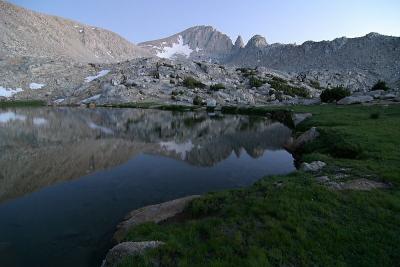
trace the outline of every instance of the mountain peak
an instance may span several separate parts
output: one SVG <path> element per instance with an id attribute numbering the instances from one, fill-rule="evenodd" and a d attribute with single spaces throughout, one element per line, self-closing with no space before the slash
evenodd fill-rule
<path id="1" fill-rule="evenodd" d="M 264 37 L 260 35 L 254 35 L 249 41 L 246 46 L 246 48 L 252 47 L 257 48 L 262 48 L 268 45 L 267 41 L 266 41 L 265 37 Z"/>

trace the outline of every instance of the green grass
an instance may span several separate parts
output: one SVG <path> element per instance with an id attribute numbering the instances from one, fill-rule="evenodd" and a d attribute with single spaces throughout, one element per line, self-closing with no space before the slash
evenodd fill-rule
<path id="1" fill-rule="evenodd" d="M 400 181 L 400 105 L 363 107 L 359 106 L 338 107 L 333 105 L 294 107 L 296 112 L 313 112 L 313 117 L 307 120 L 296 129 L 297 135 L 315 125 L 323 133 L 322 138 L 306 147 L 305 159 L 319 159 L 328 162 L 329 166 L 324 172 L 329 175 L 338 167 L 351 168 L 351 175 L 358 177 L 366 175 L 374 175 L 385 181 L 393 183 L 393 188 L 385 190 L 374 190 L 369 192 L 351 191 L 333 191 L 317 183 L 310 174 L 299 172 L 286 176 L 266 177 L 248 188 L 211 193 L 193 201 L 186 209 L 180 220 L 172 220 L 159 224 L 144 224 L 131 229 L 125 239 L 134 241 L 153 240 L 162 240 L 167 244 L 155 250 L 148 250 L 143 257 L 127 257 L 120 266 L 152 266 L 157 263 L 163 266 L 398 266 L 400 261 L 400 192 L 398 188 Z M 335 153 L 335 146 L 342 147 L 342 142 L 356 146 L 361 155 L 349 157 L 345 154 Z M 379 112 L 380 116 L 376 119 L 371 119 L 370 114 Z"/>
<path id="2" fill-rule="evenodd" d="M 12 101 L 0 101 L 0 108 L 5 107 L 28 107 L 41 106 L 45 106 L 46 104 L 46 102 L 41 100 L 16 100 Z"/>

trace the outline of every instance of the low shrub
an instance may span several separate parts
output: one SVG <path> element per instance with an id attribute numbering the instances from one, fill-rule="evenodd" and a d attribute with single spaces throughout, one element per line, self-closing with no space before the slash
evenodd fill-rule
<path id="1" fill-rule="evenodd" d="M 210 90 L 215 91 L 222 90 L 220 89 L 225 89 L 225 85 L 221 83 L 217 83 L 219 84 L 210 85 Z"/>
<path id="2" fill-rule="evenodd" d="M 259 77 L 253 76 L 252 75 L 249 79 L 249 84 L 251 88 L 256 87 L 256 88 L 260 87 L 266 83 L 266 81 L 258 78 Z"/>
<path id="3" fill-rule="evenodd" d="M 375 113 L 370 114 L 370 119 L 379 119 L 380 117 L 380 113 L 377 112 Z"/>
<path id="4" fill-rule="evenodd" d="M 278 77 L 273 77 L 268 83 L 270 84 L 272 88 L 283 93 L 283 94 L 291 96 L 309 97 L 310 96 L 308 90 L 305 88 L 299 87 L 295 87 L 288 84 L 287 85 L 287 81 L 282 79 Z"/>
<path id="5" fill-rule="evenodd" d="M 241 72 L 241 73 L 244 77 L 248 77 L 253 76 L 257 74 L 257 70 L 256 69 L 246 68 L 238 68 L 235 70 Z"/>
<path id="6" fill-rule="evenodd" d="M 310 83 L 310 86 L 316 89 L 321 89 L 321 86 L 319 82 L 314 80 L 312 80 L 308 83 Z"/>
<path id="7" fill-rule="evenodd" d="M 373 91 L 377 90 L 381 90 L 388 91 L 390 89 L 387 85 L 385 81 L 379 80 L 378 81 L 371 89 Z"/>
<path id="8" fill-rule="evenodd" d="M 203 100 L 200 96 L 196 95 L 193 100 L 193 105 L 201 105 L 203 104 Z"/>
<path id="9" fill-rule="evenodd" d="M 197 88 L 205 88 L 206 86 L 206 85 L 192 77 L 186 77 L 183 82 L 183 85 L 188 88 L 192 89 Z"/>
<path id="10" fill-rule="evenodd" d="M 338 101 L 348 96 L 350 96 L 350 91 L 342 86 L 338 86 L 331 89 L 327 89 L 322 92 L 320 96 L 321 101 L 324 102 L 328 103 L 331 102 Z"/>

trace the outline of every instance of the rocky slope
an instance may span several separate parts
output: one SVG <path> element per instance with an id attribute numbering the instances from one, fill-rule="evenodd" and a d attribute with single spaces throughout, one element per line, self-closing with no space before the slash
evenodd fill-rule
<path id="1" fill-rule="evenodd" d="M 145 56 L 151 56 L 146 51 L 131 43 L 124 39 L 120 36 L 110 31 L 95 27 L 78 23 L 73 21 L 58 17 L 41 14 L 19 7 L 4 1 L 0 0 L 0 58 L 20 56 L 61 58 L 82 62 L 115 62 Z"/>
<path id="2" fill-rule="evenodd" d="M 319 96 L 320 90 L 312 87 L 309 80 L 300 81 L 296 76 L 264 68 L 252 69 L 243 69 L 211 63 L 150 58 L 137 59 L 116 64 L 94 64 L 62 63 L 58 61 L 49 62 L 45 60 L 39 61 L 35 58 L 23 58 L 17 61 L 0 61 L 0 66 L 7 66 L 7 70 L 0 71 L 0 77 L 7 88 L 18 92 L 6 99 L 39 99 L 46 100 L 51 104 L 63 105 L 70 104 L 113 104 L 135 102 L 154 102 L 174 104 L 193 104 L 196 99 L 202 103 L 210 102 L 211 105 L 264 104 L 302 103 L 306 101 L 315 101 L 308 98 Z M 194 80 L 200 84 L 191 84 Z"/>

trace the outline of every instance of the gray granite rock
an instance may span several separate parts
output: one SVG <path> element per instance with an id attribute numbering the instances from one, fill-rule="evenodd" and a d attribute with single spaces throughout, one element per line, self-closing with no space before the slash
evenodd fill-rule
<path id="1" fill-rule="evenodd" d="M 338 105 L 345 105 L 356 104 L 365 103 L 373 101 L 374 98 L 370 96 L 366 95 L 361 95 L 363 96 L 352 96 L 346 97 L 342 99 L 337 102 Z"/>
<path id="2" fill-rule="evenodd" d="M 313 161 L 315 162 L 307 163 L 302 163 L 301 167 L 301 171 L 302 170 L 306 172 L 316 172 L 322 169 L 326 166 L 326 163 L 325 163 L 321 161 Z"/>
<path id="3" fill-rule="evenodd" d="M 192 200 L 201 197 L 198 195 L 194 195 L 166 202 L 159 204 L 148 206 L 135 210 L 129 213 L 126 217 L 126 219 L 117 226 L 117 230 L 114 235 L 114 241 L 120 242 L 124 237 L 128 229 L 134 226 L 144 223 L 149 222 L 153 222 L 157 223 L 163 221 L 176 215 L 177 214 L 182 212 L 189 202 L 193 201 Z"/>
<path id="4" fill-rule="evenodd" d="M 164 244 L 164 242 L 158 241 L 145 241 L 143 242 L 124 242 L 117 245 L 110 249 L 102 263 L 101 267 L 114 267 L 118 265 L 125 257 L 130 256 L 135 256 L 143 254 L 147 250 L 156 248 Z"/>

